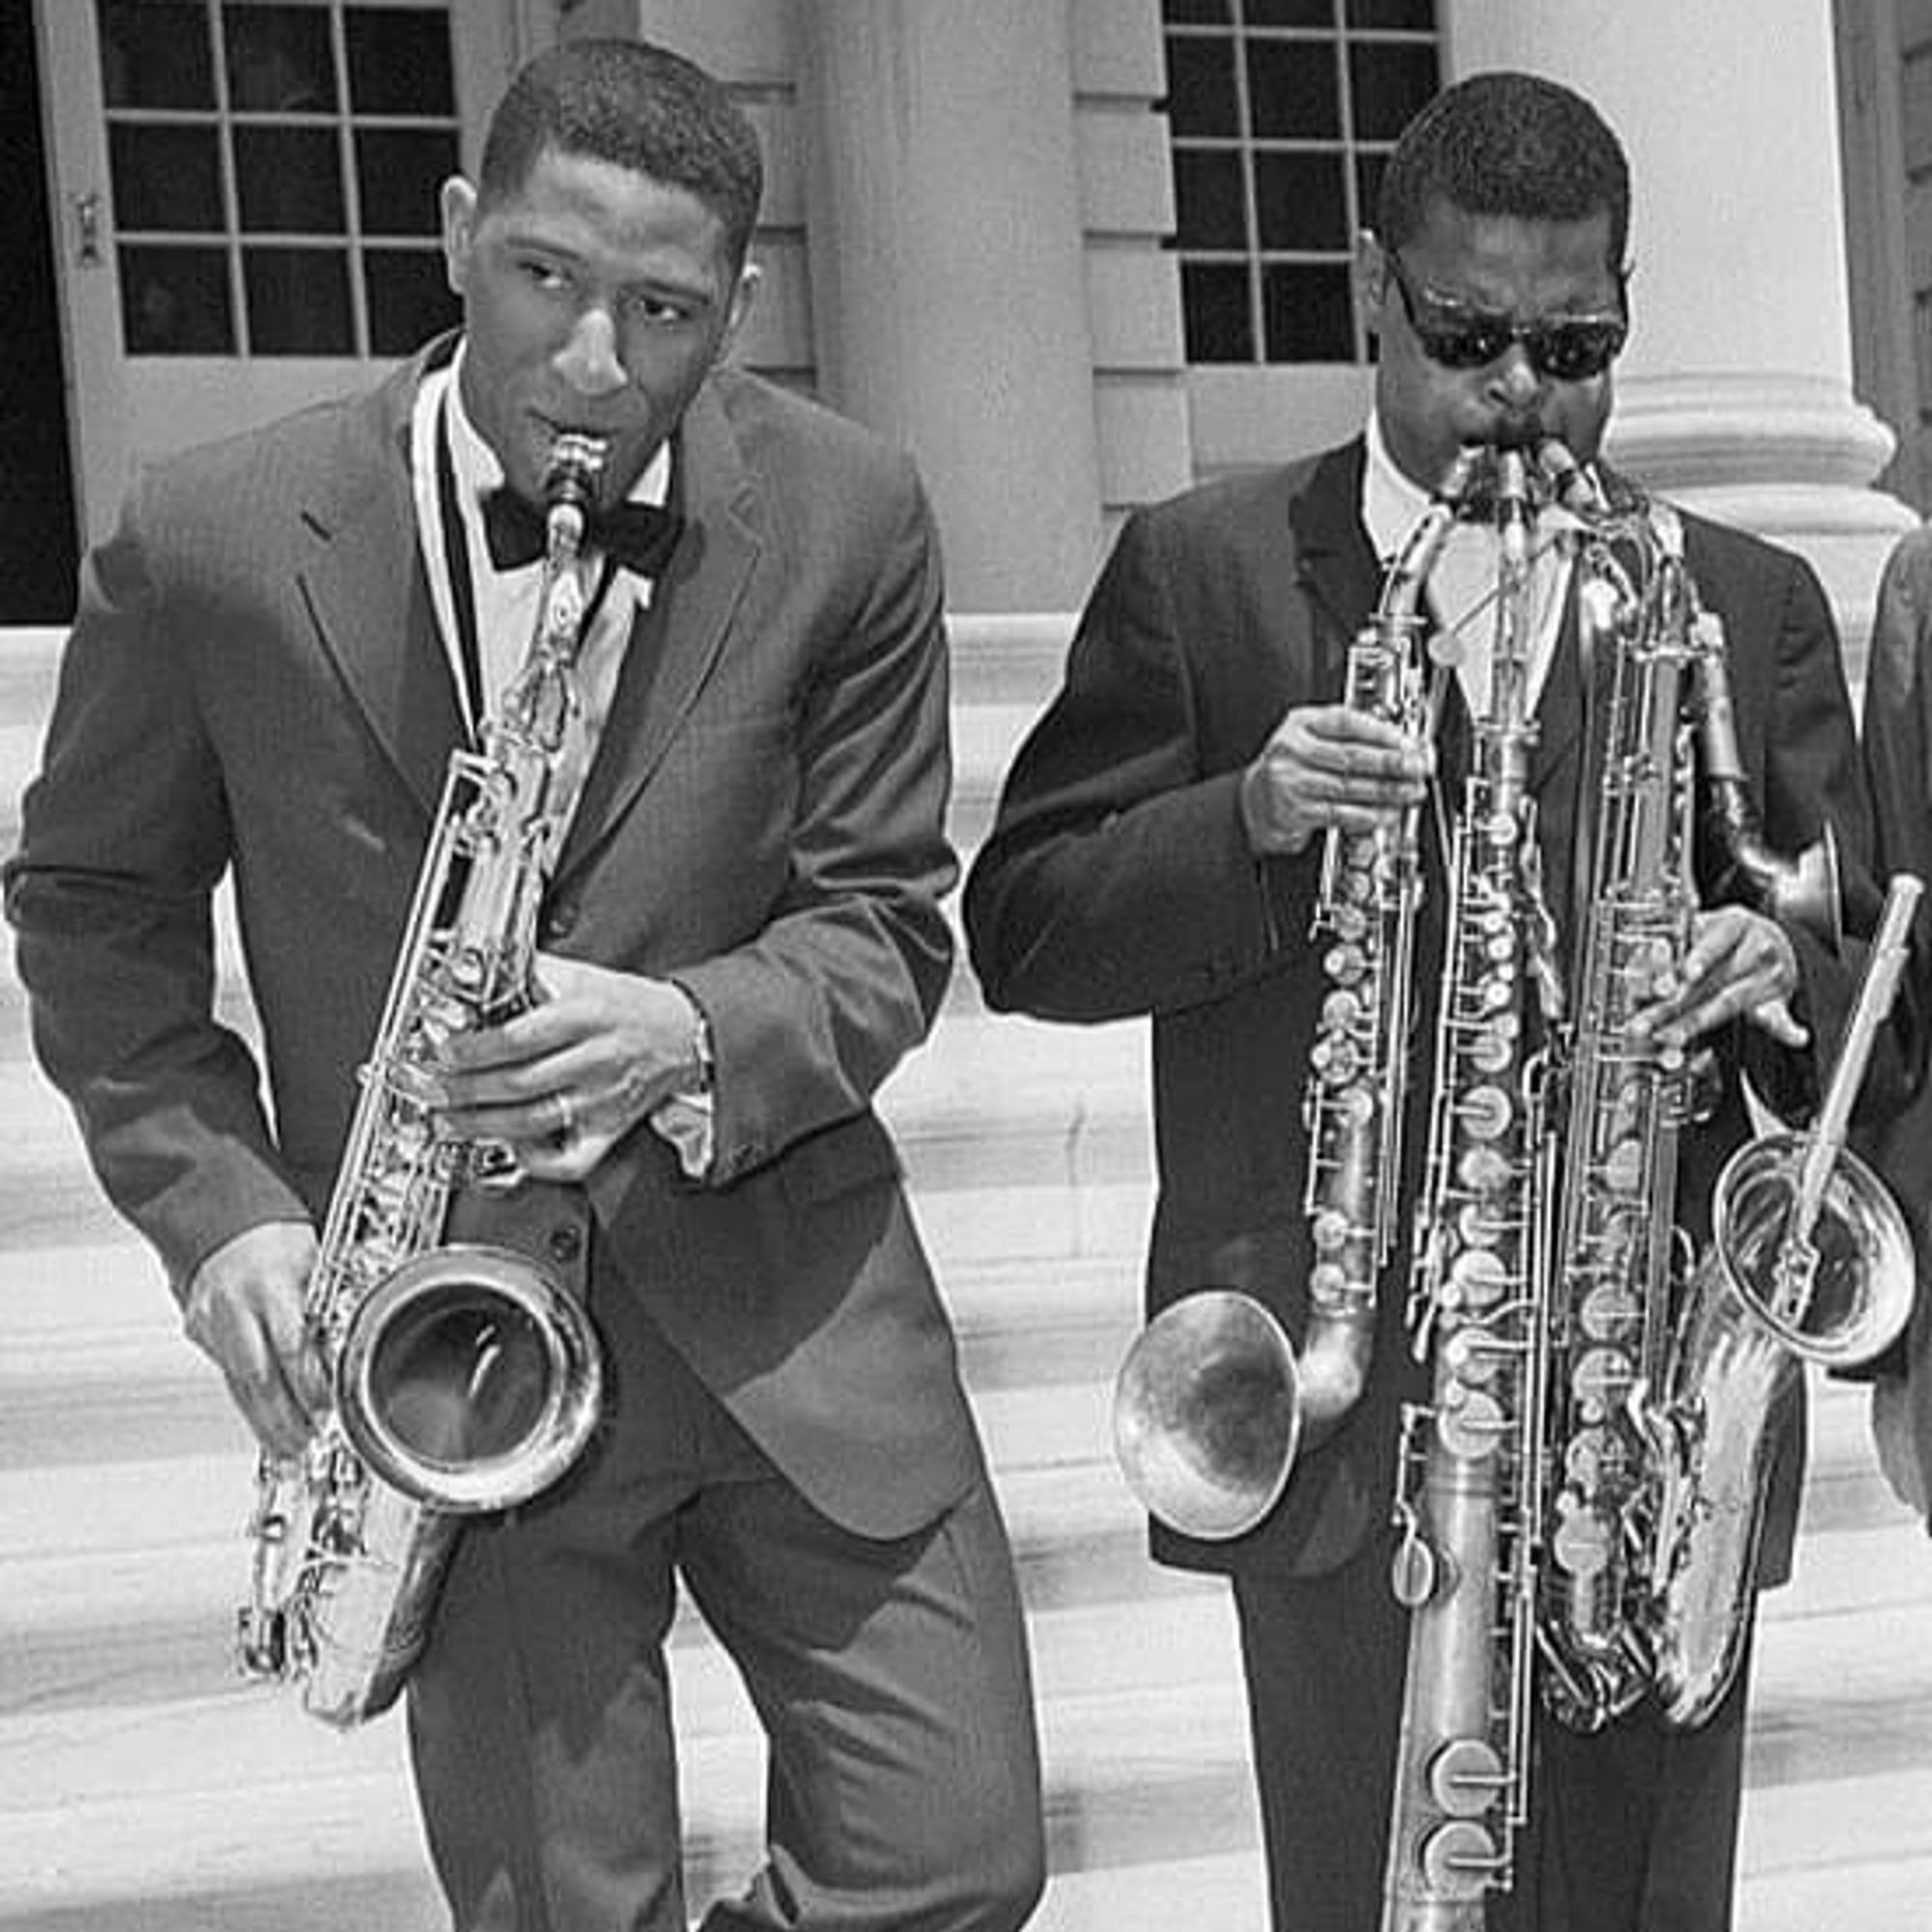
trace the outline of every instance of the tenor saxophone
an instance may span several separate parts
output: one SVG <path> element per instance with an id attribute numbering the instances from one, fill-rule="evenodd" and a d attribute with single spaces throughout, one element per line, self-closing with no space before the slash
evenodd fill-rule
<path id="1" fill-rule="evenodd" d="M 600 440 L 559 435 L 543 481 L 548 533 L 534 633 L 523 667 L 475 750 L 453 753 L 305 1293 L 304 1323 L 329 1372 L 332 1400 L 299 1455 L 262 1457 L 253 1516 L 251 1596 L 239 1614 L 239 1660 L 247 1674 L 299 1683 L 304 1709 L 336 1727 L 354 1726 L 393 1703 L 425 1641 L 441 1579 L 465 1517 L 513 1506 L 549 1487 L 579 1455 L 601 1411 L 601 1355 L 587 1315 L 546 1268 L 509 1250 L 443 1239 L 458 1188 L 513 1186 L 519 1177 L 505 1148 L 452 1138 L 438 1120 L 436 1067 L 441 1046 L 459 1032 L 507 1019 L 532 1003 L 538 907 L 566 823 L 559 766 L 580 707 L 574 664 L 586 604 L 578 549 L 606 451 Z"/>
<path id="2" fill-rule="evenodd" d="M 1356 1405 L 1370 1370 L 1378 1280 L 1396 1241 L 1416 923 L 1422 894 L 1418 807 L 1367 833 L 1328 832 L 1311 931 L 1328 981 L 1303 1093 L 1310 1151 L 1304 1204 L 1316 1257 L 1308 1284 L 1310 1314 L 1299 1351 L 1263 1302 L 1233 1288 L 1203 1287 L 1167 1307 L 1134 1342 L 1117 1379 L 1113 1415 L 1116 1455 L 1133 1491 L 1159 1520 L 1197 1538 L 1227 1539 L 1255 1526 L 1279 1501 L 1298 1453 L 1329 1433 Z M 1421 597 L 1431 571 L 1479 472 L 1480 452 L 1460 452 L 1390 562 L 1373 617 L 1351 640 L 1345 676 L 1345 702 L 1421 738 L 1427 731 Z"/>

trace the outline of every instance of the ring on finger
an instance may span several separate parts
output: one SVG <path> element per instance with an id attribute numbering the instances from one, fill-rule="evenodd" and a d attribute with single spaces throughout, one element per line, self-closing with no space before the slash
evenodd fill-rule
<path id="1" fill-rule="evenodd" d="M 552 1096 L 556 1118 L 556 1124 L 550 1138 L 558 1146 L 565 1146 L 574 1138 L 577 1124 L 574 1105 L 568 1094 L 559 1092 Z"/>

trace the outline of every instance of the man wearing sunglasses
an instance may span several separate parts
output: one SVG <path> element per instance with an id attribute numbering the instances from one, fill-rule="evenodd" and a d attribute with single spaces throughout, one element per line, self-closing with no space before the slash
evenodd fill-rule
<path id="1" fill-rule="evenodd" d="M 1276 1932 L 1358 1932 L 1380 1921 L 1408 1623 L 1391 1592 L 1392 1514 L 1405 1406 L 1430 1398 L 1432 1365 L 1406 1322 L 1444 954 L 1445 866 L 1473 715 L 1486 704 L 1498 544 L 1487 518 L 1458 524 L 1428 580 L 1430 728 L 1414 729 L 1342 701 L 1350 644 L 1375 608 L 1386 565 L 1463 447 L 1563 441 L 1580 464 L 1596 467 L 1629 313 L 1627 166 L 1619 143 L 1586 100 L 1534 76 L 1490 72 L 1449 89 L 1415 120 L 1388 163 L 1359 281 L 1378 348 L 1371 418 L 1349 444 L 1271 472 L 1220 480 L 1130 517 L 1084 614 L 1060 693 L 1020 753 L 965 901 L 973 957 L 992 1007 L 1079 1022 L 1151 1014 L 1159 1189 L 1147 1274 L 1151 1313 L 1211 1284 L 1260 1300 L 1302 1349 L 1314 1260 L 1305 1098 L 1318 1019 L 1340 989 L 1335 942 L 1309 937 L 1331 833 L 1367 830 L 1417 808 L 1424 886 L 1395 1241 L 1373 1288 L 1373 1338 L 1363 1388 L 1296 1458 L 1281 1498 L 1253 1528 L 1208 1541 L 1153 1523 L 1157 1560 L 1230 1575 L 1238 1617 Z M 1649 1700 L 1589 1736 L 1535 1715 L 1527 1825 L 1516 1834 L 1514 1886 L 1488 1898 L 1490 1932 L 1718 1932 L 1729 1923 L 1747 1684 L 1744 1674 L 1701 1729 L 1667 1730 Z M 1708 605 L 1725 618 L 1743 756 L 1771 845 L 1796 854 L 1833 826 L 1851 907 L 1872 903 L 1866 801 L 1832 618 L 1816 578 L 1796 556 L 1689 517 L 1689 558 Z M 1803 1112 L 1816 1090 L 1815 1053 L 1837 1040 L 1855 975 L 1838 943 L 1722 895 L 1716 854 L 1699 852 L 1703 907 L 1674 979 L 1652 986 L 1647 1023 L 1709 1066 L 1703 1111 L 1681 1134 L 1676 1220 L 1701 1242 L 1717 1168 L 1749 1134 L 1743 1075 L 1776 1107 Z M 1586 754 L 1605 707 L 1588 701 L 1574 615 L 1576 523 L 1553 509 L 1537 517 L 1521 626 L 1524 687 L 1537 736 L 1526 759 L 1554 960 L 1566 970 L 1587 877 L 1579 858 L 1602 798 Z M 1758 1580 L 1783 1575 L 1793 1529 L 1801 1450 L 1794 1416 L 1783 1438 Z"/>

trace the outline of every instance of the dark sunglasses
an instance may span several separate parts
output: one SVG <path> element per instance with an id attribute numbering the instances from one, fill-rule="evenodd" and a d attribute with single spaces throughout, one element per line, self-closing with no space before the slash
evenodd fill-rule
<path id="1" fill-rule="evenodd" d="M 1505 312 L 1485 309 L 1414 284 L 1394 250 L 1383 251 L 1399 291 L 1409 325 L 1428 358 L 1452 371 L 1484 367 L 1501 357 L 1513 344 L 1521 344 L 1533 368 L 1543 377 L 1561 382 L 1581 382 L 1600 376 L 1619 354 L 1629 333 L 1625 314 L 1558 315 L 1521 324 Z M 1624 283 L 1619 276 L 1619 300 L 1624 301 Z"/>

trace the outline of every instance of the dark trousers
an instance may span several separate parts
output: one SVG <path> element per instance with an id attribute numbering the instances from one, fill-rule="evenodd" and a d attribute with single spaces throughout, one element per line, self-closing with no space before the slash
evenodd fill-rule
<path id="1" fill-rule="evenodd" d="M 1275 1932 L 1372 1932 L 1380 1915 L 1406 1653 L 1406 1616 L 1389 1592 L 1387 1542 L 1377 1539 L 1339 1572 L 1314 1578 L 1236 1578 L 1236 1585 Z M 1693 1733 L 1671 1732 L 1641 1708 L 1595 1736 L 1578 1736 L 1536 1712 L 1528 1825 L 1517 1837 L 1515 1886 L 1488 1901 L 1488 1932 L 1725 1932 L 1731 1921 L 1748 1660 L 1709 1723 Z"/>
<path id="2" fill-rule="evenodd" d="M 884 1544 L 854 1537 L 810 1508 L 686 1370 L 627 1294 L 596 1302 L 611 1386 L 600 1437 L 558 1490 L 519 1513 L 465 1531 L 442 1594 L 434 1639 L 411 1685 L 411 1738 L 428 1842 L 459 1932 L 686 1932 L 675 1750 L 665 1654 L 678 1577 L 741 1671 L 769 1740 L 765 1861 L 741 1895 L 709 1907 L 705 1932 L 775 1927 L 1009 1932 L 1026 1919 L 1043 1885 L 1042 1806 L 1024 1631 L 1004 1527 L 986 1483 L 925 1531 Z M 855 1455 L 865 1455 L 862 1416 L 853 1418 Z"/>

